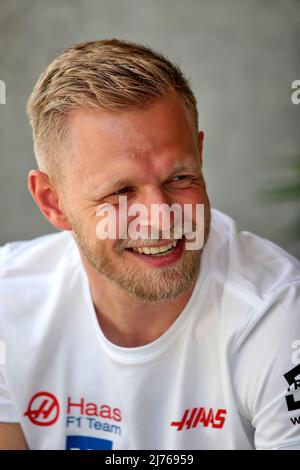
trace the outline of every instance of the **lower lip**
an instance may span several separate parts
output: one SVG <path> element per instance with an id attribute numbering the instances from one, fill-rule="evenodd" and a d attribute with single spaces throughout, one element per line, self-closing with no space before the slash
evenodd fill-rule
<path id="1" fill-rule="evenodd" d="M 136 257 L 148 265 L 154 267 L 163 267 L 171 264 L 177 261 L 181 256 L 184 250 L 185 244 L 185 239 L 179 239 L 178 243 L 173 251 L 166 255 L 157 257 L 149 255 L 140 254 L 130 250 L 126 250 L 129 254 Z"/>

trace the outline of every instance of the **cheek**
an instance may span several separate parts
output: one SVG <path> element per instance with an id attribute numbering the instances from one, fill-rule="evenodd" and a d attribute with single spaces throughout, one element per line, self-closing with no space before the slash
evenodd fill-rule
<path id="1" fill-rule="evenodd" d="M 93 218 L 91 225 L 90 232 L 89 232 L 91 237 L 96 240 L 97 249 L 102 252 L 119 254 L 122 250 L 122 248 L 127 241 L 119 238 L 119 212 L 117 208 L 115 208 L 115 213 L 108 213 L 105 211 L 99 215 Z M 121 229 L 122 232 L 122 226 Z"/>
<path id="2" fill-rule="evenodd" d="M 210 209 L 210 205 L 208 197 L 205 191 L 202 190 L 202 188 L 193 188 L 188 191 L 189 194 L 182 198 L 180 202 L 184 213 L 184 219 L 188 221 L 192 220 L 193 224 L 200 224 L 200 226 L 204 228 L 207 223 L 209 219 Z"/>
<path id="3" fill-rule="evenodd" d="M 187 207 L 192 206 L 193 216 L 195 216 L 196 212 L 196 205 L 198 204 L 202 204 L 206 207 L 209 203 L 209 202 L 206 191 L 205 192 L 202 188 L 196 187 L 198 188 L 192 188 L 187 190 L 182 194 L 176 198 L 176 202 L 180 204 L 184 210 L 185 204 L 186 206 Z"/>
<path id="4" fill-rule="evenodd" d="M 174 194 L 173 199 L 175 199 L 179 202 L 184 203 L 189 203 L 194 204 L 198 203 L 205 202 L 207 198 L 207 195 L 205 185 L 203 181 L 201 184 L 199 183 L 196 184 L 191 186 L 191 187 L 180 190 L 179 190 L 175 193 Z"/>
<path id="5" fill-rule="evenodd" d="M 120 255 L 123 251 L 122 247 L 124 246 L 124 241 L 126 244 L 126 240 L 111 239 L 111 238 L 102 239 L 96 238 L 97 251 L 100 253 L 104 253 L 116 255 Z"/>

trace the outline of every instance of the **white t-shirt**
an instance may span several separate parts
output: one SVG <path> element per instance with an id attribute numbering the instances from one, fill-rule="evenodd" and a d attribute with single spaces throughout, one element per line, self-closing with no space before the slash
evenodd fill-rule
<path id="1" fill-rule="evenodd" d="M 234 220 L 213 208 L 210 237 L 203 253 L 200 274 L 189 302 L 171 327 L 158 339 L 142 347 L 124 348 L 111 343 L 104 335 L 98 323 L 92 301 L 87 277 L 71 232 L 62 232 L 39 237 L 32 240 L 8 243 L 1 248 L 0 287 L 0 337 L 3 363 L 0 367 L 0 422 L 20 422 L 30 449 L 128 449 L 132 450 L 255 449 L 300 449 L 300 262 L 273 243 L 246 231 L 238 232 Z"/>

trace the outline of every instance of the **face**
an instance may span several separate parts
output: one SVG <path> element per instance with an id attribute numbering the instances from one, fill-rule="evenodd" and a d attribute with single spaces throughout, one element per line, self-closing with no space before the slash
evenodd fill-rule
<path id="1" fill-rule="evenodd" d="M 100 204 L 113 204 L 117 217 L 120 210 L 119 195 L 126 196 L 128 209 L 133 203 L 141 203 L 150 209 L 152 204 L 166 204 L 170 206 L 175 203 L 183 206 L 191 203 L 194 210 L 196 203 L 205 205 L 204 243 L 206 243 L 210 227 L 210 207 L 202 172 L 202 148 L 203 132 L 197 135 L 182 100 L 177 96 L 161 98 L 144 109 L 116 112 L 82 109 L 75 112 L 69 117 L 70 133 L 72 149 L 72 165 L 67 165 L 65 169 L 63 205 L 76 240 L 81 253 L 98 274 L 114 283 L 131 295 L 146 302 L 155 302 L 174 299 L 191 287 L 199 271 L 202 250 L 186 250 L 184 237 L 179 241 L 173 252 L 157 255 L 138 253 L 133 250 L 134 247 L 166 245 L 172 240 L 172 226 L 170 238 L 156 240 L 146 239 L 99 239 L 96 234 L 96 228 L 99 221 L 96 212 Z M 150 217 L 147 221 L 147 226 L 152 227 Z M 128 225 L 133 217 L 127 219 Z"/>

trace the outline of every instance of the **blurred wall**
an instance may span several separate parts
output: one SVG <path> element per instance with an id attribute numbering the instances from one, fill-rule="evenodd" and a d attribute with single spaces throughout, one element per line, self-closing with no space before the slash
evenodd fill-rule
<path id="1" fill-rule="evenodd" d="M 0 79 L 6 83 L 6 104 L 0 104 L 0 244 L 13 240 L 27 239 L 56 230 L 42 216 L 27 189 L 27 171 L 35 166 L 31 133 L 25 112 L 25 103 L 40 73 L 53 58 L 71 44 L 81 41 L 116 37 L 143 43 L 160 51 L 179 64 L 190 79 L 198 101 L 200 124 L 205 133 L 204 170 L 212 205 L 235 218 L 240 229 L 250 230 L 279 244 L 295 255 L 300 257 L 300 243 L 291 238 L 291 224 L 300 211 L 297 203 L 263 204 L 258 197 L 259 190 L 272 185 L 288 174 L 289 155 L 300 152 L 299 129 L 300 106 L 291 103 L 291 83 L 300 77 L 299 45 L 300 41 L 300 3 L 296 0 L 184 0 L 0 0 Z"/>

